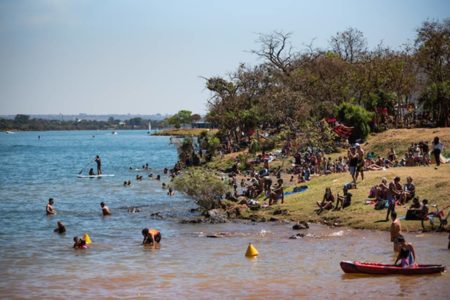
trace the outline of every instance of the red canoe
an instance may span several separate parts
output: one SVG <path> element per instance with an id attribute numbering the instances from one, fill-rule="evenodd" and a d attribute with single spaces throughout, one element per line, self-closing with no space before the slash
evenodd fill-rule
<path id="1" fill-rule="evenodd" d="M 385 264 L 370 262 L 346 261 L 342 261 L 340 264 L 342 270 L 346 273 L 378 274 L 386 275 L 391 274 L 414 275 L 431 274 L 436 273 L 440 273 L 445 271 L 445 266 L 441 265 L 427 265 L 419 264 L 413 267 L 404 268 L 394 265 Z"/>

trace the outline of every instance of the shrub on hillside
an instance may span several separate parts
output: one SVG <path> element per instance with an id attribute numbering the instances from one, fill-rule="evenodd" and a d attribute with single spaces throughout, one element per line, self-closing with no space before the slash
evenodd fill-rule
<path id="1" fill-rule="evenodd" d="M 202 209 L 207 210 L 219 208 L 219 200 L 230 188 L 224 181 L 208 172 L 199 168 L 189 168 L 181 175 L 175 178 L 173 184 L 175 189 L 192 197 L 193 197 L 197 205 L 199 205 Z"/>
<path id="2" fill-rule="evenodd" d="M 343 102 L 338 108 L 338 116 L 339 120 L 347 126 L 353 127 L 352 133 L 349 138 L 349 142 L 354 142 L 359 139 L 364 140 L 366 139 L 370 132 L 369 122 L 371 121 L 374 115 L 373 113 L 369 112 L 361 106 L 352 104 L 347 102 Z"/>

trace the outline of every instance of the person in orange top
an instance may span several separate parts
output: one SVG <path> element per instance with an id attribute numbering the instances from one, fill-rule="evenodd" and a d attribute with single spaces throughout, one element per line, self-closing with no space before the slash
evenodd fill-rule
<path id="1" fill-rule="evenodd" d="M 155 244 L 159 244 L 161 239 L 161 235 L 160 231 L 152 228 L 151 229 L 147 228 L 145 228 L 142 230 L 142 234 L 144 238 L 142 243 L 145 244 L 153 245 Z"/>

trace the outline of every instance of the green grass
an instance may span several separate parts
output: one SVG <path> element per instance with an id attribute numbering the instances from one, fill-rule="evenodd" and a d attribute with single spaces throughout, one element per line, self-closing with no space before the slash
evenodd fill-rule
<path id="1" fill-rule="evenodd" d="M 342 225 L 363 229 L 389 230 L 390 222 L 382 222 L 386 217 L 386 210 L 375 210 L 373 206 L 365 204 L 370 188 L 375 185 L 380 183 L 382 177 L 386 177 L 390 182 L 396 175 L 402 178 L 401 184 L 405 183 L 407 176 L 412 176 L 416 187 L 416 194 L 422 199 L 429 199 L 430 204 L 437 204 L 442 208 L 450 204 L 450 165 L 443 165 L 437 170 L 432 167 L 410 167 L 394 168 L 383 171 L 377 171 L 365 172 L 365 181 L 358 181 L 358 188 L 350 190 L 353 195 L 351 206 L 341 211 L 324 211 L 319 217 L 314 211 L 317 207 L 316 202 L 321 200 L 326 187 L 331 187 L 335 196 L 338 192 L 342 196 L 342 188 L 344 184 L 351 181 L 351 176 L 347 173 L 343 173 L 314 177 L 307 184 L 309 189 L 304 192 L 286 196 L 284 205 L 279 204 L 256 212 L 259 217 L 269 219 L 273 216 L 273 212 L 278 209 L 288 209 L 288 215 L 276 215 L 275 217 L 296 221 L 303 220 L 313 222 L 322 222 L 327 219 L 333 223 L 337 220 Z M 402 221 L 403 231 L 416 231 L 421 230 L 420 221 Z M 411 202 L 405 206 L 396 208 L 398 215 L 404 216 Z M 285 191 L 290 191 L 294 187 L 288 187 Z"/>
<path id="2" fill-rule="evenodd" d="M 166 136 L 197 136 L 201 134 L 202 132 L 207 131 L 214 133 L 217 132 L 217 129 L 194 128 L 183 128 L 177 129 L 173 128 L 175 129 L 170 129 L 162 130 L 153 134 L 153 135 Z"/>

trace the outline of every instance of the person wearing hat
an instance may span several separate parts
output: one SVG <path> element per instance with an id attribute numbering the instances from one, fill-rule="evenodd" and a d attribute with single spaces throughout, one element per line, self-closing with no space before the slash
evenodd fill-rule
<path id="1" fill-rule="evenodd" d="M 406 243 L 404 236 L 400 235 L 397 237 L 397 241 L 399 244 L 399 252 L 394 264 L 396 265 L 399 260 L 400 262 L 400 266 L 404 268 L 411 267 L 415 266 L 416 257 L 414 249 L 412 244 L 408 243 Z"/>

